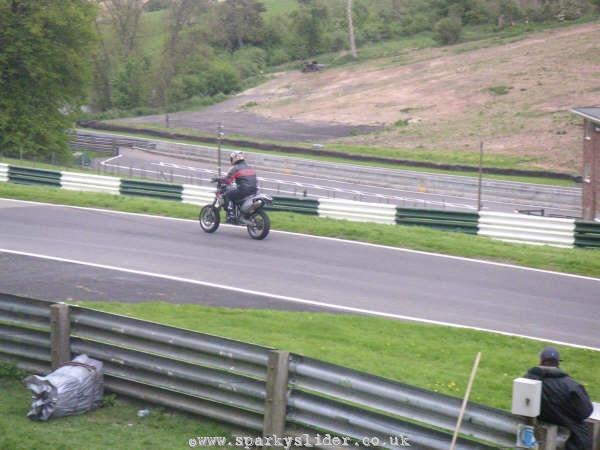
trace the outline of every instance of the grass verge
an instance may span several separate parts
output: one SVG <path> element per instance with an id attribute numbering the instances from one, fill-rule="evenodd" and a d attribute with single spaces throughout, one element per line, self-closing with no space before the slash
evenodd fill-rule
<path id="1" fill-rule="evenodd" d="M 471 401 L 507 410 L 511 408 L 512 380 L 523 375 L 528 368 L 538 363 L 537 356 L 545 343 L 537 341 L 486 332 L 433 325 L 411 323 L 382 318 L 342 314 L 219 308 L 196 305 L 178 305 L 156 302 L 140 303 L 78 302 L 79 305 L 197 331 L 226 337 L 301 354 L 453 396 L 460 397 L 464 395 L 469 374 L 477 352 L 483 353 L 471 395 Z M 600 400 L 600 352 L 559 346 L 564 369 L 585 386 L 591 397 Z"/>
<path id="2" fill-rule="evenodd" d="M 335 220 L 282 212 L 270 212 L 272 229 L 367 242 L 377 244 L 479 259 L 600 278 L 600 249 L 580 248 L 567 249 L 544 246 L 506 243 L 488 238 L 460 233 L 447 232 L 421 227 L 412 227 L 396 225 L 385 225 Z M 116 210 L 196 220 L 199 210 L 197 206 L 178 202 L 139 197 L 133 197 L 70 191 L 47 187 L 27 186 L 10 183 L 0 183 L 0 197 Z"/>

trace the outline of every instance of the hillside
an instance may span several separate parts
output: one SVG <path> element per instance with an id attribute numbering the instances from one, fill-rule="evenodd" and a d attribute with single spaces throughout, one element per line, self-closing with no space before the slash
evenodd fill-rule
<path id="1" fill-rule="evenodd" d="M 285 72 L 275 74 L 272 79 L 221 104 L 191 113 L 178 113 L 172 116 L 172 126 L 201 129 L 203 124 L 225 119 L 229 131 L 235 133 L 235 120 L 244 121 L 240 129 L 252 129 L 263 139 L 282 139 L 269 133 L 283 123 L 314 125 L 374 126 L 382 131 L 331 139 L 327 141 L 364 146 L 478 153 L 480 141 L 484 143 L 485 154 L 511 155 L 520 158 L 522 168 L 580 173 L 582 142 L 581 120 L 568 111 L 575 106 L 600 105 L 600 22 L 595 22 L 541 32 L 500 45 L 489 42 L 473 42 L 447 47 L 408 50 L 392 57 L 327 69 L 317 73 Z M 126 120 L 130 123 L 158 123 L 164 120 L 159 116 Z M 213 132 L 214 125 L 203 131 Z"/>
<path id="2" fill-rule="evenodd" d="M 251 111 L 270 118 L 338 122 L 346 124 L 376 125 L 383 124 L 391 128 L 373 135 L 348 137 L 340 141 L 351 144 L 464 151 L 477 151 L 482 140 L 486 151 L 520 156 L 525 159 L 534 159 L 529 167 L 579 172 L 582 135 L 581 120 L 569 113 L 569 108 L 600 104 L 600 22 L 538 33 L 506 45 L 469 50 L 471 44 L 435 49 L 415 50 L 399 57 L 373 61 L 348 68 L 332 69 L 317 73 L 284 73 L 244 94 L 254 97 L 257 104 Z M 409 60 L 409 63 L 395 63 L 397 59 Z"/>

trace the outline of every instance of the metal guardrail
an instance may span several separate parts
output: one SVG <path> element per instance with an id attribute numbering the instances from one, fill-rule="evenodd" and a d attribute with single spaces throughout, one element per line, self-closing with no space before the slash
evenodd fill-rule
<path id="1" fill-rule="evenodd" d="M 543 217 L 510 213 L 506 213 L 486 211 L 480 211 L 479 228 L 478 234 L 509 242 L 517 242 L 556 246 L 561 247 L 574 247 L 575 222 L 573 219 L 567 219 Z"/>
<path id="2" fill-rule="evenodd" d="M 600 222 L 595 222 L 575 221 L 575 246 L 580 247 L 593 247 L 600 248 Z"/>
<path id="3" fill-rule="evenodd" d="M 453 430 L 461 407 L 460 399 L 437 393 L 314 359 L 292 354 L 290 365 L 290 383 L 293 388 L 318 393 L 322 396 L 361 406 L 380 413 L 385 417 L 402 417 L 413 423 L 425 423 L 438 429 Z M 525 421 L 507 412 L 480 405 L 469 403 L 464 415 L 461 432 L 480 440 L 507 446 L 514 445 L 516 427 Z M 439 441 L 441 436 L 437 433 L 425 434 L 427 440 Z M 314 404 L 318 404 L 322 401 L 318 397 L 310 400 Z M 314 406 L 309 415 L 319 413 L 318 408 Z M 383 437 L 388 425 L 378 431 Z M 445 446 L 431 448 L 447 448 L 447 441 Z M 338 406 L 341 411 L 346 407 Z M 404 432 L 410 436 L 413 432 Z M 409 426 L 403 423 L 403 427 Z"/>
<path id="4" fill-rule="evenodd" d="M 7 182 L 9 181 L 8 177 L 8 173 L 9 167 L 7 164 L 1 163 L 0 164 L 0 182 Z"/>
<path id="5" fill-rule="evenodd" d="M 170 200 L 176 200 L 181 201 L 183 188 L 181 185 L 143 181 L 122 179 L 120 186 L 120 193 L 124 195 L 145 196 Z"/>
<path id="6" fill-rule="evenodd" d="M 116 195 L 120 195 L 120 190 L 121 180 L 115 177 L 87 174 L 83 173 L 61 172 L 62 176 L 60 182 L 61 188 L 71 190 L 97 192 L 107 193 Z"/>
<path id="7" fill-rule="evenodd" d="M 395 220 L 396 206 L 384 204 L 374 203 L 358 202 L 349 200 L 331 199 L 319 198 L 318 215 L 321 217 L 326 217 L 336 219 L 343 219 L 355 221 L 372 222 L 395 225 Z"/>
<path id="8" fill-rule="evenodd" d="M 61 173 L 56 171 L 28 168 L 10 165 L 8 168 L 8 181 L 21 184 L 47 185 L 60 187 L 60 183 Z"/>
<path id="9" fill-rule="evenodd" d="M 296 427 L 360 440 L 378 438 L 380 448 L 400 448 L 404 438 L 415 448 L 447 450 L 460 409 L 461 400 L 310 358 L 224 338 L 80 307 L 0 294 L 0 359 L 15 362 L 19 367 L 38 373 L 48 373 L 62 352 L 55 347 L 66 345 L 67 355 L 84 353 L 104 363 L 106 388 L 120 394 L 197 414 L 248 430 L 266 433 L 267 413 L 271 414 L 274 402 L 270 396 L 274 384 L 272 354 L 284 355 L 286 364 L 280 378 L 285 380 L 282 386 L 287 407 L 282 409 L 283 432 Z M 457 449 L 485 449 L 512 445 L 520 419 L 500 410 L 469 403 L 465 415 Z M 62 335 L 61 328 L 68 330 L 66 343 L 55 338 Z M 59 309 L 67 313 L 63 324 L 56 313 Z"/>
<path id="10" fill-rule="evenodd" d="M 442 230 L 457 231 L 472 234 L 477 234 L 479 217 L 479 213 L 471 213 L 455 211 L 398 208 L 396 212 L 396 224 L 409 225 L 424 226 Z"/>
<path id="11" fill-rule="evenodd" d="M 318 215 L 319 200 L 316 199 L 288 197 L 274 196 L 272 205 L 265 208 L 269 210 L 291 212 L 309 215 Z"/>
<path id="12" fill-rule="evenodd" d="M 138 148 L 146 150 L 151 150 L 156 148 L 156 143 L 148 140 L 142 139 L 131 138 L 123 136 L 88 133 L 77 132 L 71 140 L 69 144 L 72 149 L 77 150 L 87 150 L 105 152 L 110 152 L 115 156 L 119 154 L 119 147 Z"/>
<path id="13" fill-rule="evenodd" d="M 593 222 L 587 223 L 581 222 L 575 227 L 575 219 L 571 219 L 497 212 L 483 210 L 477 213 L 454 211 L 407 208 L 386 204 L 361 202 L 349 200 L 320 198 L 274 197 L 274 202 L 269 209 L 341 219 L 389 224 L 417 225 L 481 235 L 501 240 L 512 242 L 570 247 L 598 247 L 598 234 Z M 0 165 L 0 181 L 20 183 L 49 185 L 68 189 L 87 190 L 127 195 L 144 196 L 202 205 L 212 202 L 215 188 L 188 184 L 183 185 L 65 172 L 57 172 L 6 165 Z"/>
<path id="14" fill-rule="evenodd" d="M 215 195 L 216 188 L 214 187 L 193 185 L 194 184 L 184 184 L 182 192 L 182 202 L 187 203 L 193 204 L 201 206 L 212 203 Z"/>

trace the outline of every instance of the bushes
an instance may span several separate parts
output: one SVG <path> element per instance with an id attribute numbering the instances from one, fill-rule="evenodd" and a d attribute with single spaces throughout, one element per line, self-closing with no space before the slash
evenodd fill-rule
<path id="1" fill-rule="evenodd" d="M 434 29 L 434 39 L 439 43 L 444 45 L 448 45 L 456 43 L 459 41 L 462 30 L 462 23 L 460 19 L 456 17 L 447 17 L 440 20 L 435 24 Z"/>

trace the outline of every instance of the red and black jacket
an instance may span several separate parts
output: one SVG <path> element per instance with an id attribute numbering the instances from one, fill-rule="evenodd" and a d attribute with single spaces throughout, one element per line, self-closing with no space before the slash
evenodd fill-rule
<path id="1" fill-rule="evenodd" d="M 257 192 L 257 180 L 256 171 L 245 162 L 247 161 L 239 161 L 232 165 L 225 177 L 225 181 L 228 186 L 235 182 L 237 186 L 237 190 L 241 193 L 248 195 L 253 194 Z"/>

